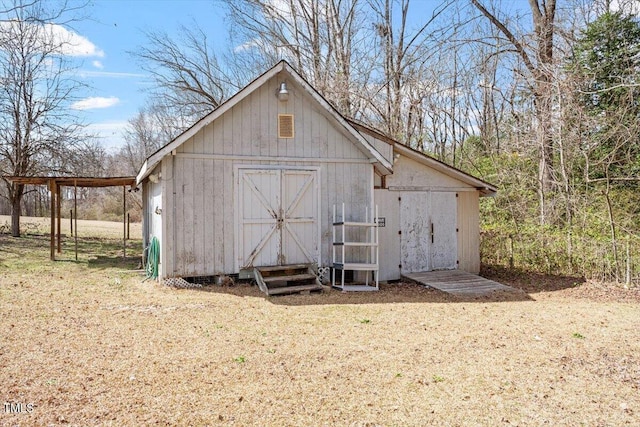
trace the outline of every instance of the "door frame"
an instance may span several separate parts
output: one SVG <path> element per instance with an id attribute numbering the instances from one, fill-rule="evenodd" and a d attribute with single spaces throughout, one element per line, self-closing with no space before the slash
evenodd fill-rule
<path id="1" fill-rule="evenodd" d="M 315 257 L 315 262 L 319 264 L 322 250 L 321 229 L 322 214 L 321 203 L 321 166 L 315 166 L 280 165 L 272 164 L 240 164 L 234 166 L 233 172 L 234 192 L 234 268 L 237 273 L 241 270 L 243 262 L 241 252 L 240 242 L 242 234 L 242 222 L 240 218 L 241 213 L 240 186 L 241 185 L 240 178 L 242 170 L 282 170 L 305 171 L 313 172 L 315 174 L 316 210 L 316 233 L 317 249 L 315 254 L 311 254 Z"/>
<path id="2" fill-rule="evenodd" d="M 434 207 L 432 194 L 437 193 L 449 193 L 455 195 L 457 191 L 439 191 L 431 190 L 419 190 L 403 191 L 399 192 L 400 199 L 398 205 L 398 219 L 400 232 L 400 242 L 399 246 L 400 250 L 399 257 L 401 267 L 400 274 L 407 274 L 405 260 L 403 252 L 403 241 L 406 241 L 408 232 L 403 228 L 406 224 L 403 222 L 402 209 L 402 205 L 405 200 L 407 193 L 417 193 L 423 195 L 426 205 L 423 210 L 425 215 L 426 227 L 424 228 L 427 238 L 426 248 L 427 258 L 425 264 L 425 268 L 420 271 L 434 271 L 434 251 L 436 244 L 431 242 L 432 236 L 432 226 L 434 219 Z M 456 211 L 453 217 L 455 220 L 455 233 L 453 241 L 455 246 L 452 250 L 456 260 L 458 262 L 458 249 L 457 236 L 459 228 L 457 222 L 457 197 L 454 196 L 456 201 Z M 446 269 L 458 269 L 458 263 L 456 262 L 454 266 Z"/>
<path id="3" fill-rule="evenodd" d="M 430 210 L 429 214 L 431 223 L 436 223 L 437 226 L 434 232 L 435 238 L 435 242 L 431 245 L 430 258 L 430 266 L 431 270 L 448 270 L 457 269 L 459 264 L 458 249 L 458 234 L 459 232 L 457 210 L 458 210 L 458 201 L 457 192 L 443 191 L 432 191 L 430 197 Z M 437 202 L 433 201 L 438 197 L 443 205 L 438 205 L 438 209 L 443 209 L 437 213 L 434 208 Z M 438 251 L 437 248 L 447 247 L 447 251 Z M 448 245 L 443 245 L 442 239 L 448 240 Z M 444 208 L 451 208 L 455 211 L 444 210 Z M 439 217 L 441 221 L 436 221 Z M 448 219 L 453 221 L 454 222 L 447 221 Z"/>

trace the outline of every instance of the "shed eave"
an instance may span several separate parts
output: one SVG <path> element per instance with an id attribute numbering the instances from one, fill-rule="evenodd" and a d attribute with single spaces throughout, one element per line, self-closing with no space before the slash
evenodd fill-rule
<path id="1" fill-rule="evenodd" d="M 136 177 L 136 182 L 138 185 L 141 184 L 144 179 L 150 174 L 151 170 L 147 168 L 149 159 L 146 159 L 142 165 Z"/>
<path id="2" fill-rule="evenodd" d="M 400 143 L 396 142 L 394 145 L 394 150 L 400 154 L 412 159 L 448 176 L 458 180 L 477 189 L 481 196 L 494 196 L 497 192 L 497 188 L 494 186 L 484 181 L 458 169 L 437 160 L 425 154 L 412 149 Z"/>
<path id="3" fill-rule="evenodd" d="M 381 153 L 376 150 L 350 122 L 341 114 L 316 90 L 297 72 L 285 61 L 281 61 L 282 69 L 286 71 L 295 81 L 299 85 L 305 89 L 307 93 L 317 101 L 331 116 L 341 126 L 354 138 L 362 150 L 374 165 L 377 171 L 383 175 L 387 175 L 393 173 L 393 165 L 383 157 Z"/>

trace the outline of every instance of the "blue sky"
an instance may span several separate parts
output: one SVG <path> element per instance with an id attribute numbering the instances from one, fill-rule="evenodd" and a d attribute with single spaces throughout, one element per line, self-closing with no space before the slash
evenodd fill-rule
<path id="1" fill-rule="evenodd" d="M 72 23 L 72 28 L 77 34 L 85 39 L 82 44 L 84 52 L 79 58 L 79 78 L 90 87 L 80 95 L 83 99 L 74 106 L 80 115 L 89 126 L 89 131 L 99 135 L 101 144 L 108 149 L 115 149 L 123 143 L 122 132 L 128 120 L 144 105 L 146 97 L 144 90 L 149 87 L 150 81 L 136 60 L 130 53 L 145 43 L 144 30 L 162 30 L 175 35 L 178 27 L 195 21 L 216 40 L 221 50 L 227 43 L 223 12 L 218 4 L 212 0 L 93 0 L 85 11 L 92 19 Z"/>
<path id="2" fill-rule="evenodd" d="M 85 11 L 92 18 L 73 23 L 72 28 L 83 39 L 82 48 L 83 52 L 77 59 L 82 62 L 79 77 L 91 87 L 81 95 L 84 99 L 74 106 L 86 123 L 90 132 L 99 136 L 102 145 L 113 151 L 123 144 L 123 132 L 128 119 L 132 118 L 145 103 L 146 98 L 145 89 L 150 88 L 151 82 L 131 52 L 145 43 L 144 31 L 155 30 L 165 31 L 170 35 L 175 35 L 180 26 L 196 22 L 207 34 L 209 40 L 214 42 L 216 50 L 222 52 L 228 48 L 228 25 L 225 21 L 225 9 L 219 0 L 91 0 L 89 6 Z M 413 11 L 431 10 L 435 4 L 439 4 L 441 0 L 413 0 Z M 255 70 L 256 75 L 266 70 Z M 423 15 L 416 13 L 416 17 Z"/>
<path id="3" fill-rule="evenodd" d="M 207 33 L 209 41 L 213 41 L 217 50 L 221 52 L 228 48 L 228 25 L 225 21 L 223 4 L 215 0 L 92 0 L 85 11 L 91 19 L 74 22 L 72 28 L 81 39 L 80 48 L 81 52 L 74 55 L 80 63 L 79 78 L 90 87 L 81 94 L 82 100 L 74 107 L 88 125 L 89 132 L 97 135 L 102 145 L 113 151 L 123 144 L 123 132 L 128 120 L 134 116 L 145 103 L 147 95 L 144 90 L 150 88 L 152 82 L 131 53 L 146 42 L 144 32 L 151 30 L 162 30 L 175 37 L 180 26 L 195 22 Z M 410 18 L 420 19 L 425 11 L 431 11 L 435 3 L 439 4 L 441 0 L 415 0 Z M 264 70 L 255 70 L 257 75 Z"/>

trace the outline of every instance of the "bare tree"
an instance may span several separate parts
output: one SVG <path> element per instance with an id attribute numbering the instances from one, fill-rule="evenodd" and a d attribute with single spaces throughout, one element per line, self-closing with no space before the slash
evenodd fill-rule
<path id="1" fill-rule="evenodd" d="M 366 13 L 363 0 L 287 0 L 283 1 L 261 0 L 233 0 L 226 3 L 233 24 L 232 36 L 238 44 L 235 55 L 249 58 L 255 66 L 267 67 L 281 59 L 286 59 L 322 94 L 343 113 L 350 116 L 356 116 L 362 105 L 359 94 L 367 83 L 370 72 L 370 54 L 372 45 L 371 28 L 366 25 Z"/>
<path id="2" fill-rule="evenodd" d="M 184 124 L 175 122 L 175 117 L 173 117 L 170 110 L 161 105 L 156 103 L 140 109 L 138 113 L 132 118 L 128 122 L 124 135 L 125 143 L 121 149 L 119 155 L 127 166 L 123 173 L 130 174 L 135 174 L 146 159 L 165 144 L 173 139 L 178 135 Z"/>
<path id="3" fill-rule="evenodd" d="M 553 110 L 552 95 L 553 91 L 552 82 L 554 59 L 554 36 L 556 28 L 556 0 L 528 0 L 533 23 L 533 47 L 528 44 L 525 37 L 518 36 L 514 30 L 510 28 L 507 19 L 500 17 L 498 13 L 490 10 L 478 0 L 471 0 L 471 2 L 491 24 L 497 28 L 511 45 L 510 52 L 514 52 L 519 57 L 528 73 L 528 83 L 533 97 L 537 127 L 537 139 L 539 151 L 539 165 L 538 170 L 540 213 L 540 223 L 546 223 L 546 193 L 552 189 L 554 181 L 554 155 L 552 122 Z"/>
<path id="4" fill-rule="evenodd" d="M 9 12 L 4 13 L 0 25 L 0 121 L 0 175 L 29 176 L 56 171 L 63 163 L 63 152 L 76 143 L 81 127 L 76 118 L 70 114 L 69 104 L 75 100 L 74 95 L 79 86 L 78 81 L 71 78 L 70 67 L 63 54 L 68 41 L 60 38 L 55 31 L 55 20 L 61 21 L 73 9 L 64 3 L 56 10 L 47 9 L 43 3 L 15 1 L 8 6 L 2 7 Z M 12 184 L 4 179 L 12 209 L 12 235 L 18 237 L 20 233 L 21 202 L 25 189 L 23 184 Z"/>
<path id="5" fill-rule="evenodd" d="M 231 89 L 239 88 L 227 76 L 218 61 L 214 48 L 210 43 L 205 32 L 195 24 L 189 27 L 183 26 L 180 29 L 181 38 L 172 39 L 165 31 L 153 31 L 146 34 L 148 43 L 133 54 L 139 59 L 142 66 L 155 80 L 154 96 L 160 100 L 159 104 L 171 106 L 174 112 L 187 121 L 193 122 L 217 107 L 228 95 Z"/>
<path id="6" fill-rule="evenodd" d="M 410 131 L 404 124 L 410 109 L 412 119 L 421 122 L 419 118 L 425 111 L 417 111 L 425 92 L 429 85 L 424 82 L 425 78 L 424 71 L 428 69 L 437 55 L 428 46 L 435 47 L 434 36 L 446 34 L 446 30 L 436 24 L 438 17 L 454 3 L 450 1 L 441 2 L 430 14 L 425 14 L 425 22 L 416 29 L 410 27 L 408 23 L 410 12 L 418 13 L 410 8 L 411 0 L 368 0 L 373 14 L 380 57 L 373 58 L 383 80 L 372 86 L 377 93 L 369 96 L 369 107 L 378 115 L 376 119 L 382 123 L 385 131 L 391 136 L 403 140 Z M 414 92 L 412 97 L 406 96 L 410 92 Z M 383 94 L 382 103 L 380 98 L 377 94 Z M 414 90 L 409 90 L 410 86 L 415 86 Z"/>

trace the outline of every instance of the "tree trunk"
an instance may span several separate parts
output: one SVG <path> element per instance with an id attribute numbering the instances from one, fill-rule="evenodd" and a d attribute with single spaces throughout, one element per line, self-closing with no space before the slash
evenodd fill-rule
<path id="1" fill-rule="evenodd" d="M 24 184 L 13 184 L 10 190 L 9 195 L 11 206 L 11 232 L 13 237 L 20 237 L 20 227 L 21 205 L 22 197 L 24 193 Z"/>
<path id="2" fill-rule="evenodd" d="M 546 204 L 547 195 L 554 189 L 554 179 L 553 175 L 554 165 L 554 143 L 553 139 L 552 114 L 553 110 L 551 84 L 552 86 L 552 79 L 544 69 L 536 74 L 536 84 L 534 90 L 534 100 L 537 122 L 537 134 L 539 154 L 539 165 L 538 176 L 539 180 L 540 214 L 540 222 L 543 226 L 547 221 L 548 211 Z"/>
<path id="3" fill-rule="evenodd" d="M 612 204 L 610 196 L 610 183 L 607 178 L 606 188 L 603 192 L 605 197 L 607 208 L 609 223 L 611 242 L 614 260 L 613 258 L 613 274 L 615 275 L 615 279 L 616 283 L 619 283 L 619 260 L 617 244 L 617 233 Z"/>
<path id="4" fill-rule="evenodd" d="M 553 173 L 553 139 L 552 128 L 553 118 L 552 114 L 553 110 L 551 91 L 552 76 L 549 74 L 553 68 L 553 60 L 556 0 L 529 0 L 533 20 L 535 37 L 533 45 L 533 51 L 528 50 L 525 39 L 517 37 L 507 26 L 508 22 L 504 20 L 502 21 L 488 10 L 477 0 L 470 1 L 507 39 L 513 47 L 516 54 L 520 57 L 533 79 L 530 83 L 533 94 L 537 124 L 537 141 L 539 148 L 539 168 L 538 172 L 540 208 L 540 224 L 545 224 L 547 220 L 547 212 L 546 201 L 547 193 L 554 188 Z"/>

